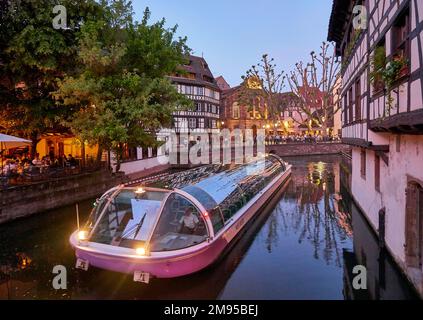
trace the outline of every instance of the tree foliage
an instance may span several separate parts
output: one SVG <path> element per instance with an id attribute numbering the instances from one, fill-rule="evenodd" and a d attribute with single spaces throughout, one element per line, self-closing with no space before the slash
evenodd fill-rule
<path id="1" fill-rule="evenodd" d="M 158 143 L 154 135 L 160 128 L 172 126 L 172 113 L 178 108 L 190 107 L 189 101 L 177 91 L 166 76 L 179 70 L 179 66 L 186 63 L 186 57 L 190 50 L 186 44 L 186 38 L 175 38 L 176 27 L 168 29 L 165 26 L 165 19 L 149 25 L 150 11 L 146 8 L 142 21 L 138 23 L 132 20 L 132 7 L 125 1 L 115 1 L 110 4 L 104 1 L 105 18 L 85 23 L 82 27 L 79 39 L 78 56 L 78 74 L 67 76 L 59 82 L 59 89 L 53 94 L 58 103 L 73 111 L 64 122 L 85 141 L 113 151 L 116 156 L 117 170 L 119 170 L 121 160 L 125 147 L 155 147 Z"/>
<path id="2" fill-rule="evenodd" d="M 33 153 L 40 135 L 57 125 L 57 119 L 63 115 L 64 109 L 56 105 L 49 93 L 58 88 L 56 79 L 74 70 L 77 45 L 77 35 L 83 23 L 91 19 L 96 19 L 101 12 L 98 4 L 92 0 L 64 0 L 59 2 L 67 8 L 67 29 L 53 29 L 52 22 L 54 17 L 53 8 L 58 2 L 50 0 L 8 0 L 2 4 L 2 14 L 0 26 L 0 117 L 2 124 L 9 132 L 23 135 L 33 140 Z"/>

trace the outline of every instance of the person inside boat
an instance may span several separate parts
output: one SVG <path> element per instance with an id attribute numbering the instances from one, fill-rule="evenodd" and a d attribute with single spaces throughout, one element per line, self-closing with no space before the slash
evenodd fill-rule
<path id="1" fill-rule="evenodd" d="M 185 234 L 194 234 L 196 230 L 199 223 L 199 220 L 197 216 L 193 213 L 193 209 L 192 207 L 188 207 L 185 211 L 184 215 L 181 217 L 180 222 L 181 227 L 180 228 L 180 233 Z"/>

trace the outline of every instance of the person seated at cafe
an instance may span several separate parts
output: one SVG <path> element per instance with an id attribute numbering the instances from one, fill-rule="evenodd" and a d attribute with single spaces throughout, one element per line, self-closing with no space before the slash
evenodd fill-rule
<path id="1" fill-rule="evenodd" d="M 67 158 L 70 167 L 75 167 L 77 166 L 77 162 L 75 158 L 70 154 L 68 156 L 68 160 Z"/>
<path id="2" fill-rule="evenodd" d="M 41 166 L 42 164 L 42 160 L 40 160 L 38 152 L 35 156 L 36 157 L 32 160 L 32 164 L 36 166 Z"/>
<path id="3" fill-rule="evenodd" d="M 59 163 L 61 167 L 66 167 L 68 164 L 68 160 L 65 154 L 64 154 L 60 156 L 59 157 Z"/>
<path id="4" fill-rule="evenodd" d="M 51 162 L 50 166 L 54 168 L 58 168 L 62 166 L 61 165 L 59 158 L 55 157 Z"/>
<path id="5" fill-rule="evenodd" d="M 15 160 L 11 159 L 13 160 L 10 160 L 9 166 L 11 171 L 14 172 L 17 170 L 18 166 Z"/>
<path id="6" fill-rule="evenodd" d="M 11 171 L 10 164 L 10 159 L 8 159 L 4 162 L 2 170 L 3 175 L 7 176 L 10 175 Z"/>
<path id="7" fill-rule="evenodd" d="M 16 173 L 18 168 L 18 166 L 16 162 L 12 159 L 7 159 L 3 167 L 3 174 L 7 176 L 9 176 Z"/>
<path id="8" fill-rule="evenodd" d="M 28 158 L 27 154 L 24 154 L 21 159 L 21 164 L 24 165 L 31 163 L 31 160 Z"/>
<path id="9" fill-rule="evenodd" d="M 192 207 L 188 207 L 185 211 L 184 215 L 181 217 L 180 222 L 179 220 L 181 226 L 180 229 L 180 233 L 185 234 L 194 234 L 199 223 L 199 220 L 197 216 L 193 213 L 193 209 Z"/>

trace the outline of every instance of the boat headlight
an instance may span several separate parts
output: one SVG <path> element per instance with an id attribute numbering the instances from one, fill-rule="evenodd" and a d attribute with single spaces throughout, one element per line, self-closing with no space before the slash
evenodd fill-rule
<path id="1" fill-rule="evenodd" d="M 78 239 L 81 241 L 86 241 L 88 238 L 88 232 L 83 230 L 82 230 L 78 232 Z"/>
<path id="2" fill-rule="evenodd" d="M 136 254 L 142 256 L 146 254 L 146 251 L 144 247 L 139 247 L 137 248 L 136 249 Z"/>
<path id="3" fill-rule="evenodd" d="M 138 187 L 135 192 L 137 195 L 141 195 L 145 193 L 146 192 L 144 188 L 142 187 Z"/>

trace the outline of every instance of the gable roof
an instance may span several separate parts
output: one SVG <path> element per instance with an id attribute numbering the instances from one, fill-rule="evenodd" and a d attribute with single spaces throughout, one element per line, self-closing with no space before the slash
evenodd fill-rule
<path id="1" fill-rule="evenodd" d="M 327 40 L 331 42 L 335 42 L 338 50 L 337 50 L 339 55 L 339 48 L 344 36 L 345 31 L 344 27 L 351 13 L 350 7 L 351 9 L 354 0 L 333 0 L 332 10 L 330 18 Z"/>
<path id="2" fill-rule="evenodd" d="M 206 86 L 211 87 L 216 90 L 220 91 L 216 81 L 205 59 L 201 57 L 191 55 L 187 57 L 189 60 L 189 64 L 180 66 L 184 71 L 191 74 L 194 74 L 195 78 L 188 78 L 176 76 L 170 76 L 170 79 L 175 82 L 189 84 L 194 84 Z"/>

